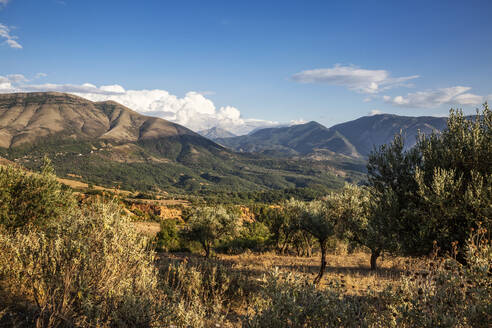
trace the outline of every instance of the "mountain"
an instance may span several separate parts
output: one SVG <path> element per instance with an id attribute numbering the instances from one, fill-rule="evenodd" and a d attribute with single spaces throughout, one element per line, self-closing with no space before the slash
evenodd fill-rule
<path id="1" fill-rule="evenodd" d="M 78 176 L 85 182 L 111 187 L 117 185 L 130 190 L 157 190 L 175 193 L 184 191 L 200 193 L 226 191 L 248 191 L 316 186 L 335 187 L 343 185 L 343 179 L 338 172 L 344 169 L 344 164 L 309 166 L 299 161 L 279 160 L 248 154 L 238 154 L 184 127 L 159 118 L 144 116 L 113 101 L 94 102 L 72 95 L 51 92 L 47 93 L 20 93 L 0 95 L 0 156 L 31 169 L 39 168 L 45 155 L 51 158 L 59 177 Z M 360 167 L 346 166 L 350 176 L 360 175 Z"/>
<path id="2" fill-rule="evenodd" d="M 218 127 L 214 127 L 206 130 L 198 131 L 198 133 L 204 137 L 209 139 L 211 140 L 215 140 L 221 138 L 231 138 L 237 136 L 225 129 Z"/>
<path id="3" fill-rule="evenodd" d="M 283 156 L 304 156 L 315 153 L 318 150 L 328 150 L 332 152 L 352 157 L 358 157 L 360 156 L 354 146 L 342 135 L 336 131 L 331 130 L 316 122 L 312 121 L 307 123 L 288 127 L 262 129 L 248 135 L 231 138 L 223 138 L 217 139 L 217 142 L 240 152 L 256 152 L 270 155 Z"/>
<path id="4" fill-rule="evenodd" d="M 337 155 L 341 155 L 353 158 L 365 158 L 375 146 L 390 143 L 395 135 L 401 131 L 406 138 L 406 148 L 415 145 L 419 129 L 422 133 L 429 134 L 433 131 L 440 131 L 446 127 L 446 118 L 440 117 L 410 117 L 385 114 L 377 115 L 364 117 L 328 128 L 314 121 L 303 124 L 280 128 L 271 128 L 259 130 L 249 135 L 230 138 L 218 138 L 217 142 L 236 151 L 243 152 L 255 152 L 278 157 L 307 156 L 314 158 L 332 158 Z"/>
<path id="5" fill-rule="evenodd" d="M 186 128 L 159 118 L 144 116 L 113 101 L 93 102 L 73 95 L 51 92 L 46 93 L 21 93 L 0 95 L 0 147 L 7 148 L 13 148 L 34 143 L 45 137 L 59 137 L 75 140 L 95 139 L 114 142 L 144 142 L 148 140 L 163 138 L 174 138 L 189 144 L 204 147 L 210 150 L 221 151 L 221 147 L 202 138 L 197 134 Z"/>
<path id="6" fill-rule="evenodd" d="M 439 117 L 423 116 L 417 117 L 401 116 L 390 114 L 378 114 L 380 115 L 366 116 L 358 119 L 333 126 L 330 130 L 338 132 L 347 138 L 356 148 L 358 152 L 364 156 L 368 155 L 375 145 L 377 146 L 390 143 L 393 139 L 394 135 L 401 131 L 405 139 L 405 145 L 408 149 L 416 144 L 416 138 L 419 131 L 427 135 L 432 133 L 441 131 L 446 127 L 447 121 L 447 117 Z"/>

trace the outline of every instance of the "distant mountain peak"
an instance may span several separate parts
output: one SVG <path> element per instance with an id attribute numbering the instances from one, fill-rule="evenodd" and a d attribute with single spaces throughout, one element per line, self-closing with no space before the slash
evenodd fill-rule
<path id="1" fill-rule="evenodd" d="M 309 121 L 309 122 L 301 124 L 293 125 L 296 126 L 307 126 L 311 127 L 326 128 L 325 126 L 315 121 Z"/>
<path id="2" fill-rule="evenodd" d="M 209 139 L 214 140 L 221 138 L 227 138 L 236 137 L 236 135 L 229 131 L 223 128 L 216 126 L 206 130 L 198 131 L 199 134 Z"/>

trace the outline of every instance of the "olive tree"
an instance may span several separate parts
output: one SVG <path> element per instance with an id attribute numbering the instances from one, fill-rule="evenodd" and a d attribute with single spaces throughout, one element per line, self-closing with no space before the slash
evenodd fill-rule
<path id="1" fill-rule="evenodd" d="M 422 155 L 422 162 L 415 174 L 420 202 L 418 209 L 418 214 L 426 219 L 426 223 L 421 225 L 421 234 L 429 249 L 432 241 L 436 240 L 440 248 L 445 251 L 450 251 L 451 243 L 458 242 L 460 251 L 458 255 L 460 260 L 464 260 L 465 256 L 463 247 L 471 229 L 476 228 L 479 221 L 487 228 L 491 229 L 492 206 L 492 114 L 486 102 L 482 111 L 477 111 L 476 117 L 465 117 L 461 111 L 451 110 L 446 129 L 439 134 L 435 133 L 429 136 L 421 136 L 417 146 Z"/>
<path id="2" fill-rule="evenodd" d="M 295 200 L 291 200 L 286 203 L 286 207 L 291 216 L 298 218 L 295 222 L 298 229 L 306 232 L 315 238 L 319 245 L 321 254 L 320 263 L 320 269 L 318 274 L 314 281 L 317 285 L 321 280 L 324 274 L 327 264 L 326 259 L 327 247 L 327 243 L 330 237 L 334 236 L 335 232 L 335 218 L 329 210 L 324 201 L 318 201 L 304 202 Z"/>
<path id="3" fill-rule="evenodd" d="M 192 210 L 187 223 L 187 226 L 183 232 L 185 237 L 190 240 L 197 241 L 201 244 L 205 252 L 205 256 L 209 257 L 213 248 L 217 242 L 223 240 L 228 237 L 232 237 L 236 235 L 239 229 L 240 222 L 238 216 L 233 213 L 228 212 L 225 207 L 219 206 L 214 207 L 200 207 Z"/>
<path id="4" fill-rule="evenodd" d="M 402 136 L 398 134 L 390 145 L 384 145 L 370 154 L 368 162 L 368 182 L 371 189 L 372 198 L 370 209 L 370 219 L 380 236 L 391 236 L 391 239 L 384 238 L 383 248 L 409 255 L 420 255 L 427 254 L 432 250 L 435 240 L 443 251 L 451 251 L 451 245 L 460 245 L 459 259 L 464 260 L 463 246 L 471 229 L 477 227 L 478 222 L 482 222 L 490 230 L 492 211 L 492 117 L 488 105 L 484 104 L 482 112 L 478 111 L 476 117 L 465 117 L 461 111 L 451 110 L 446 127 L 443 131 L 429 135 L 420 135 L 415 147 L 405 150 Z"/>

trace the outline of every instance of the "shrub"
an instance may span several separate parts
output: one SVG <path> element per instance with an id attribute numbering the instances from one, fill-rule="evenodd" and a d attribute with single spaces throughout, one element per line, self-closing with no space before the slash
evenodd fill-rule
<path id="1" fill-rule="evenodd" d="M 22 322 L 39 327 L 91 326 L 144 327 L 151 326 L 160 321 L 163 313 L 159 300 L 160 296 L 157 288 L 158 274 L 153 264 L 153 255 L 147 248 L 145 240 L 137 233 L 127 218 L 120 215 L 120 211 L 116 204 L 91 203 L 79 210 L 70 212 L 60 218 L 54 232 L 49 234 L 42 229 L 34 229 L 25 233 L 18 231 L 10 232 L 3 228 L 0 233 L 0 280 L 2 303 L 9 307 L 11 324 Z"/>
<path id="2" fill-rule="evenodd" d="M 394 291 L 387 291 L 383 293 L 382 298 L 390 299 L 397 313 L 396 321 L 400 327 L 488 327 L 492 321 L 492 281 L 490 277 L 492 266 L 492 244 L 486 237 L 486 230 L 480 227 L 469 239 L 466 246 L 466 258 L 468 265 L 464 266 L 453 258 L 431 262 L 428 271 L 412 272 L 403 278 L 399 287 Z"/>
<path id="3" fill-rule="evenodd" d="M 326 290 L 320 290 L 313 284 L 304 278 L 291 273 L 284 274 L 274 271 L 265 280 L 266 285 L 263 291 L 263 301 L 258 303 L 253 315 L 249 316 L 244 323 L 244 327 L 268 328 L 285 327 L 366 327 L 375 319 L 369 307 L 371 303 L 359 297 L 343 296 L 343 287 L 338 281 L 334 281 Z"/>
<path id="4" fill-rule="evenodd" d="M 12 166 L 0 166 L 0 224 L 12 229 L 28 226 L 46 226 L 58 220 L 75 206 L 75 199 L 70 191 L 68 190 L 58 182 L 48 161 L 47 161 L 41 173 L 29 173 Z"/>
<path id="5" fill-rule="evenodd" d="M 263 251 L 267 249 L 270 236 L 271 236 L 270 232 L 267 226 L 260 222 L 255 221 L 244 225 L 236 238 L 229 240 L 224 242 L 215 249 L 219 252 L 234 254 L 241 253 L 248 249 L 252 251 Z"/>
<path id="6" fill-rule="evenodd" d="M 160 223 L 160 230 L 156 236 L 157 242 L 157 249 L 162 251 L 175 251 L 181 248 L 179 232 L 177 225 L 175 220 L 171 219 L 167 219 Z"/>
<path id="7" fill-rule="evenodd" d="M 203 261 L 199 266 L 186 261 L 180 263 L 172 262 L 161 269 L 162 286 L 167 296 L 167 303 L 172 304 L 172 314 L 165 320 L 180 327 L 211 327 L 220 325 L 226 321 L 226 317 L 232 306 L 239 307 L 245 304 L 250 297 L 248 283 L 245 276 L 232 271 L 230 267 Z"/>

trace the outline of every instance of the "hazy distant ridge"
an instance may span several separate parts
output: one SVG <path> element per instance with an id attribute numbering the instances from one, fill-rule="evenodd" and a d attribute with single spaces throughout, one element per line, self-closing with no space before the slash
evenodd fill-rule
<path id="1" fill-rule="evenodd" d="M 259 130 L 249 135 L 230 138 L 220 138 L 216 141 L 236 151 L 249 152 L 258 152 L 278 156 L 304 156 L 324 152 L 336 153 L 352 157 L 363 157 L 368 155 L 374 146 L 390 143 L 395 135 L 401 131 L 406 139 L 406 147 L 414 146 L 419 131 L 426 134 L 444 129 L 446 125 L 447 117 L 431 117 L 427 116 L 417 117 L 412 117 L 384 114 L 371 116 L 366 116 L 328 128 L 314 121 L 303 124 L 280 128 L 271 128 Z"/>

